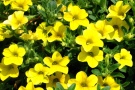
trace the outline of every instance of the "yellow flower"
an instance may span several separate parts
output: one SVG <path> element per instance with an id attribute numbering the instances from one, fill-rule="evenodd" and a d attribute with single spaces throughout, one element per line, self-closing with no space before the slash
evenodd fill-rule
<path id="1" fill-rule="evenodd" d="M 101 41 L 99 35 L 96 31 L 88 29 L 83 31 L 83 35 L 81 35 L 77 36 L 75 40 L 77 44 L 82 45 L 82 46 L 87 53 L 89 51 L 94 47 L 92 46 L 103 47 L 103 43 L 104 44 L 102 40 Z"/>
<path id="2" fill-rule="evenodd" d="M 53 73 L 58 71 L 63 73 L 66 74 L 68 73 L 68 67 L 66 66 L 69 62 L 70 61 L 68 57 L 69 56 L 66 56 L 62 57 L 60 53 L 57 51 L 55 51 L 52 56 L 52 58 L 48 57 L 45 57 L 43 61 L 46 65 L 50 67 L 50 74 L 54 74 Z"/>
<path id="3" fill-rule="evenodd" d="M 121 69 L 125 66 L 133 67 L 131 66 L 133 66 L 132 55 L 131 56 L 130 51 L 125 50 L 127 49 L 122 48 L 120 53 L 117 53 L 114 55 L 114 59 L 120 64 L 121 64 L 119 67 L 119 69 Z"/>
<path id="4" fill-rule="evenodd" d="M 6 65 L 13 64 L 17 65 L 21 65 L 23 62 L 23 56 L 24 56 L 26 52 L 24 48 L 22 47 L 18 47 L 18 45 L 16 44 L 12 44 L 8 47 L 10 48 L 5 48 L 3 52 L 4 58 L 3 58 L 5 66 Z"/>
<path id="5" fill-rule="evenodd" d="M 67 75 L 60 73 L 62 72 L 56 72 L 55 75 L 53 75 L 49 76 L 49 83 L 46 84 L 46 89 L 49 90 L 53 90 L 53 87 L 56 88 L 56 83 L 59 82 L 60 82 L 60 84 L 65 88 L 63 89 L 67 89 L 67 85 L 69 78 L 70 78 L 68 74 L 65 74 Z"/>
<path id="6" fill-rule="evenodd" d="M 108 76 L 103 79 L 100 75 L 98 78 L 98 83 L 100 84 L 101 88 L 103 88 L 107 86 L 111 87 L 110 88 L 109 90 L 120 90 L 120 85 L 116 83 L 113 77 L 109 75 L 110 76 Z"/>
<path id="7" fill-rule="evenodd" d="M 6 25 L 2 23 L 0 23 L 0 41 L 2 41 L 6 38 L 8 38 L 12 37 L 11 31 L 6 29 L 6 27 L 5 29 Z"/>
<path id="8" fill-rule="evenodd" d="M 21 86 L 20 86 L 18 90 L 45 90 L 43 88 L 39 87 L 37 87 L 35 88 L 32 82 L 27 82 L 29 83 L 25 86 L 27 87 Z"/>
<path id="9" fill-rule="evenodd" d="M 15 0 L 2 0 L 5 6 L 10 5 L 8 4 L 13 3 L 11 2 Z"/>
<path id="10" fill-rule="evenodd" d="M 83 71 L 79 71 L 76 75 L 76 79 L 70 79 L 68 82 L 69 86 L 70 85 L 74 83 L 76 84 L 75 90 L 97 90 L 97 84 L 98 80 L 97 76 L 96 76 L 93 74 L 87 77 L 87 74 Z"/>
<path id="11" fill-rule="evenodd" d="M 33 31 L 29 30 L 28 33 L 23 33 L 20 37 L 21 39 L 26 40 L 39 40 L 39 38 L 37 34 L 32 32 Z"/>
<path id="12" fill-rule="evenodd" d="M 43 42 L 43 46 L 46 46 L 47 42 L 48 35 L 50 31 L 51 31 L 53 27 L 51 26 L 46 26 L 46 22 L 42 22 L 42 24 L 41 22 L 37 28 L 36 27 L 36 32 L 35 32 L 39 39 L 41 39 Z"/>
<path id="13" fill-rule="evenodd" d="M 110 39 L 114 39 L 119 42 L 121 42 L 123 40 L 124 34 L 122 29 L 121 28 L 123 25 L 128 31 L 129 27 L 127 23 L 125 22 L 127 21 L 122 21 L 121 19 L 117 18 L 112 18 L 111 21 L 107 22 L 109 24 L 113 26 L 114 30 L 114 31 L 108 34 L 110 35 L 106 38 Z"/>
<path id="14" fill-rule="evenodd" d="M 19 73 L 18 66 L 14 64 L 6 65 L 3 63 L 3 58 L 2 61 L 0 64 L 0 77 L 3 82 L 5 80 L 9 77 L 15 78 L 18 77 Z"/>
<path id="15" fill-rule="evenodd" d="M 106 22 L 106 20 L 100 20 L 96 22 L 95 27 L 98 32 L 99 32 L 101 39 L 104 39 L 108 37 L 109 33 L 113 32 L 114 30 L 112 26 L 111 25 L 107 25 Z"/>
<path id="16" fill-rule="evenodd" d="M 70 22 L 70 29 L 72 30 L 76 30 L 77 29 L 79 25 L 86 26 L 90 23 L 89 22 L 87 18 L 85 18 L 89 15 L 87 13 L 84 9 L 80 9 L 79 6 L 72 6 L 71 3 L 68 7 L 68 12 L 64 12 L 64 19 L 69 22 Z"/>
<path id="17" fill-rule="evenodd" d="M 131 8 L 129 4 L 123 5 L 123 1 L 119 1 L 115 4 L 117 5 L 111 5 L 108 10 L 109 10 L 109 14 L 105 17 L 110 18 L 116 17 L 122 19 L 120 20 L 124 20 L 126 16 L 126 14 L 130 9 Z"/>
<path id="18" fill-rule="evenodd" d="M 31 6 L 32 5 L 32 1 L 30 0 L 16 0 L 12 2 L 11 5 L 11 9 L 18 10 L 20 10 L 27 11 L 30 5 Z"/>
<path id="19" fill-rule="evenodd" d="M 27 71 L 26 71 L 25 75 L 26 73 L 27 78 L 27 82 L 28 82 L 32 81 L 34 85 L 37 85 L 43 83 L 48 83 L 49 81 L 48 77 L 47 77 L 49 69 L 49 68 L 44 66 L 40 63 L 38 63 L 33 67 L 35 68 L 31 68 Z"/>
<path id="20" fill-rule="evenodd" d="M 57 7 L 62 4 L 60 11 L 63 12 L 66 10 L 66 6 L 64 5 L 62 3 L 62 0 L 56 0 L 57 6 Z"/>
<path id="21" fill-rule="evenodd" d="M 6 20 L 2 23 L 11 25 L 12 29 L 16 29 L 23 25 L 24 24 L 28 22 L 28 20 L 26 16 L 24 16 L 24 12 L 22 11 L 16 11 L 11 15 L 9 15 L 8 20 Z"/>
<path id="22" fill-rule="evenodd" d="M 99 61 L 102 61 L 103 59 L 103 52 L 101 49 L 100 51 L 98 47 L 94 47 L 88 52 L 86 52 L 81 46 L 81 51 L 78 56 L 78 60 L 82 62 L 87 62 L 90 67 L 93 68 L 94 68 L 98 65 Z"/>
<path id="23" fill-rule="evenodd" d="M 65 27 L 61 22 L 57 21 L 54 26 L 52 30 L 50 32 L 51 36 L 48 37 L 48 41 L 51 42 L 58 40 L 56 41 L 62 41 L 63 37 L 64 39 L 66 29 L 66 25 Z"/>

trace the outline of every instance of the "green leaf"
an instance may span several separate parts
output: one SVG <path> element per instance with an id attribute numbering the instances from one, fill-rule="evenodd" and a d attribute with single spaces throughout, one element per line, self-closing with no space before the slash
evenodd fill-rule
<path id="1" fill-rule="evenodd" d="M 100 85 L 99 83 L 97 86 L 97 90 L 101 90 Z"/>
<path id="2" fill-rule="evenodd" d="M 114 70 L 115 70 L 121 65 L 117 63 L 118 64 L 114 64 L 110 66 L 108 67 L 110 68 L 108 68 L 111 74 Z"/>
<path id="3" fill-rule="evenodd" d="M 101 76 L 102 74 L 98 69 L 94 69 L 93 68 L 92 73 L 98 76 Z"/>
<path id="4" fill-rule="evenodd" d="M 31 15 L 27 16 L 28 20 L 30 20 L 36 17 L 36 15 Z"/>
<path id="5" fill-rule="evenodd" d="M 126 33 L 127 35 L 128 31 L 123 25 L 121 28 L 125 35 Z"/>
<path id="6" fill-rule="evenodd" d="M 78 0 L 77 4 L 81 7 L 84 7 L 85 5 L 85 1 L 83 0 Z"/>
<path id="7" fill-rule="evenodd" d="M 74 90 L 76 85 L 74 82 L 68 89 L 69 90 Z"/>
<path id="8" fill-rule="evenodd" d="M 101 8 L 105 10 L 107 10 L 107 0 L 101 0 L 100 3 Z"/>
<path id="9" fill-rule="evenodd" d="M 56 1 L 52 1 L 48 2 L 48 8 L 51 10 L 49 11 L 54 11 L 57 7 Z"/>
<path id="10" fill-rule="evenodd" d="M 124 87 L 125 87 L 129 85 L 130 83 L 131 82 L 127 81 L 121 85 Z"/>
<path id="11" fill-rule="evenodd" d="M 120 69 L 120 71 L 126 73 L 127 69 L 127 67 L 122 67 L 124 68 Z"/>
<path id="12" fill-rule="evenodd" d="M 56 13 L 58 13 L 62 7 L 62 4 L 58 6 L 56 10 Z"/>
<path id="13" fill-rule="evenodd" d="M 116 77 L 118 77 L 125 78 L 125 77 L 122 73 L 118 72 L 113 72 L 111 75 L 111 76 Z"/>
<path id="14" fill-rule="evenodd" d="M 93 3 L 97 5 L 99 5 L 101 1 L 102 0 L 92 0 Z"/>
<path id="15" fill-rule="evenodd" d="M 89 15 L 89 18 L 93 20 L 94 22 L 96 19 L 97 18 L 93 15 Z"/>
<path id="16" fill-rule="evenodd" d="M 110 90 L 110 86 L 107 86 L 102 89 L 103 90 Z"/>
<path id="17" fill-rule="evenodd" d="M 114 3 L 112 4 L 115 4 L 117 0 L 110 0 Z"/>
<path id="18" fill-rule="evenodd" d="M 55 90 L 61 90 L 59 88 L 55 88 Z"/>
<path id="19" fill-rule="evenodd" d="M 58 82 L 57 81 L 56 86 L 58 89 L 56 90 L 64 90 L 63 86 Z"/>

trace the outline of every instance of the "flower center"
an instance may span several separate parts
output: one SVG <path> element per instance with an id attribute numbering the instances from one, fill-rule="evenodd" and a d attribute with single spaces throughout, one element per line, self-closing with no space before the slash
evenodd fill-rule
<path id="1" fill-rule="evenodd" d="M 79 18 L 77 17 L 79 16 L 75 15 L 73 16 L 73 20 L 75 20 Z"/>
<path id="2" fill-rule="evenodd" d="M 88 45 L 92 43 L 92 41 L 91 40 L 87 40 L 86 43 L 86 45 Z"/>
<path id="3" fill-rule="evenodd" d="M 53 65 L 57 65 L 58 64 L 55 60 L 52 64 Z"/>
<path id="4" fill-rule="evenodd" d="M 125 59 L 125 56 L 121 56 L 120 59 Z"/>
<path id="5" fill-rule="evenodd" d="M 53 79 L 53 83 L 59 82 L 59 80 L 60 79 L 57 78 Z"/>
<path id="6" fill-rule="evenodd" d="M 13 51 L 13 56 L 17 57 L 18 55 L 18 53 L 14 52 Z"/>
<path id="7" fill-rule="evenodd" d="M 45 74 L 41 71 L 39 71 L 38 74 Z"/>
<path id="8" fill-rule="evenodd" d="M 88 52 L 89 55 L 93 57 L 94 55 L 94 53 L 92 52 Z"/>
<path id="9" fill-rule="evenodd" d="M 103 86 L 110 86 L 106 83 L 104 83 Z"/>
<path id="10" fill-rule="evenodd" d="M 8 66 L 9 70 L 14 69 L 14 66 L 12 65 L 10 65 Z"/>
<path id="11" fill-rule="evenodd" d="M 81 83 L 82 88 L 83 87 L 87 87 L 87 84 L 83 82 L 84 83 Z"/>
<path id="12" fill-rule="evenodd" d="M 118 15 L 123 16 L 124 16 L 124 13 L 123 12 L 119 12 Z"/>
<path id="13" fill-rule="evenodd" d="M 57 33 L 57 37 L 62 37 L 62 34 L 61 33 Z"/>
<path id="14" fill-rule="evenodd" d="M 113 27 L 115 30 L 120 28 L 119 27 L 118 25 L 117 25 L 113 25 Z"/>

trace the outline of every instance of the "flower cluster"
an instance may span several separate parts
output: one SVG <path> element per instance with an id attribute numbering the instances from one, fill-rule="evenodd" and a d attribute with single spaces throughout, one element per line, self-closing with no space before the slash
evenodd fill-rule
<path id="1" fill-rule="evenodd" d="M 109 0 L 111 1 L 103 0 L 0 0 L 0 17 L 2 17 L 0 24 L 0 40 L 1 46 L 0 50 L 1 54 L 0 67 L 0 90 L 8 90 L 12 88 L 12 90 L 125 90 L 124 88 L 129 89 L 135 89 L 134 85 L 135 83 L 133 70 L 135 70 L 134 60 L 135 38 L 135 34 L 134 19 L 135 11 L 134 4 L 135 6 L 135 1 L 131 0 Z"/>

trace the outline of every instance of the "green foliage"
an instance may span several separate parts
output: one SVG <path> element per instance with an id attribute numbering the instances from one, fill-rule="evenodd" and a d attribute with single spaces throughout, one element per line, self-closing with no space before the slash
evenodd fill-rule
<path id="1" fill-rule="evenodd" d="M 58 82 L 57 81 L 55 90 L 65 90 L 62 85 Z M 75 83 L 73 84 L 69 87 L 68 88 L 67 90 L 74 90 L 75 88 Z"/>

